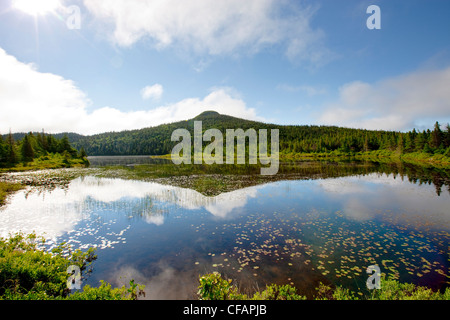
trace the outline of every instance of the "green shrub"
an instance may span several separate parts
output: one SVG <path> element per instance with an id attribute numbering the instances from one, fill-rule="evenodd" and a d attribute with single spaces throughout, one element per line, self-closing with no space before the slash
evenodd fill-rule
<path id="1" fill-rule="evenodd" d="M 21 234 L 17 234 L 7 239 L 1 239 L 0 244 L 0 295 L 9 299 L 14 299 L 24 295 L 29 295 L 59 296 L 67 294 L 67 287 L 66 282 L 69 275 L 66 271 L 71 261 L 59 255 L 53 255 L 37 249 L 39 242 L 35 235 L 25 236 Z"/>
<path id="2" fill-rule="evenodd" d="M 232 280 L 223 279 L 219 273 L 215 272 L 214 273 L 201 276 L 199 280 L 200 284 L 198 288 L 198 295 L 201 300 L 304 300 L 306 298 L 297 294 L 295 288 L 289 285 L 268 285 L 264 291 L 255 293 L 251 298 L 244 294 L 238 293 L 238 289 L 232 284 Z"/>
<path id="3" fill-rule="evenodd" d="M 85 252 L 78 250 L 72 251 L 68 244 L 62 243 L 50 253 L 40 248 L 46 241 L 33 234 L 25 235 L 18 233 L 6 239 L 0 238 L 0 300 L 59 300 L 63 299 L 78 300 L 126 300 L 135 299 L 142 294 L 145 287 L 135 284 L 133 279 L 128 289 L 124 287 L 113 289 L 108 283 L 102 282 L 99 288 L 85 286 L 82 291 L 78 291 L 71 295 L 67 283 L 70 275 L 67 271 L 68 267 L 74 265 L 79 267 L 82 272 L 96 259 L 93 248 L 91 248 Z M 67 256 L 63 255 L 68 252 Z"/>
<path id="4" fill-rule="evenodd" d="M 83 291 L 76 292 L 73 294 L 67 297 L 67 300 L 136 300 L 140 295 L 144 295 L 143 288 L 144 290 L 144 286 L 136 285 L 132 279 L 130 282 L 130 288 L 127 288 L 124 286 L 120 288 L 112 288 L 110 284 L 102 280 L 101 285 L 97 288 L 87 285 L 83 287 Z"/>
<path id="5" fill-rule="evenodd" d="M 232 280 L 226 280 L 221 277 L 219 273 L 215 272 L 214 273 L 205 275 L 199 278 L 200 283 L 198 294 L 201 300 L 239 300 L 244 297 L 237 293 L 237 288 L 231 284 Z"/>
<path id="6" fill-rule="evenodd" d="M 261 292 L 256 292 L 252 298 L 252 300 L 306 300 L 305 296 L 298 295 L 296 288 L 290 285 L 279 285 L 274 284 L 266 286 L 266 289 Z"/>
<path id="7" fill-rule="evenodd" d="M 373 290 L 370 297 L 367 299 L 374 300 L 450 300 L 450 288 L 447 288 L 444 293 L 436 292 L 428 288 L 408 283 L 401 283 L 395 280 L 382 280 L 382 286 L 381 290 Z"/>
<path id="8" fill-rule="evenodd" d="M 369 295 L 364 296 L 360 293 L 358 294 L 348 289 L 339 286 L 334 289 L 330 286 L 320 283 L 313 300 L 407 300 L 450 300 L 450 287 L 444 293 L 436 292 L 428 288 L 417 286 L 413 284 L 403 284 L 391 279 L 385 280 L 383 276 L 381 280 L 381 290 L 371 290 Z M 200 277 L 200 284 L 198 293 L 200 299 L 209 300 L 304 300 L 307 298 L 298 294 L 295 287 L 288 285 L 268 285 L 265 290 L 256 293 L 251 297 L 239 293 L 236 287 L 232 285 L 232 281 L 223 279 L 218 272 Z"/>

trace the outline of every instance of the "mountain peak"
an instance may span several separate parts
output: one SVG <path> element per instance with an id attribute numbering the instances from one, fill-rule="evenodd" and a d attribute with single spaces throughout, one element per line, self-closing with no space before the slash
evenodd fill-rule
<path id="1" fill-rule="evenodd" d="M 218 112 L 214 111 L 206 111 L 193 118 L 197 120 L 199 119 L 210 118 L 220 117 L 219 116 L 221 115 Z"/>

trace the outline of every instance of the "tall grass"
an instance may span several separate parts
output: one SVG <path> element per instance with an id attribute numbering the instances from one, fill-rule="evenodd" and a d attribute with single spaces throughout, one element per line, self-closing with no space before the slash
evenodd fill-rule
<path id="1" fill-rule="evenodd" d="M 24 186 L 20 184 L 15 183 L 1 182 L 0 183 L 0 206 L 5 204 L 7 196 L 12 193 L 21 189 L 25 187 Z"/>

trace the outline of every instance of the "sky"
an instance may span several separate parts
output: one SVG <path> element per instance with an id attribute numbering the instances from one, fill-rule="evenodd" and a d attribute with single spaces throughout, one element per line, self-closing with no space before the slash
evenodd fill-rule
<path id="1" fill-rule="evenodd" d="M 332 125 L 365 129 L 402 131 L 432 129 L 436 121 L 444 125 L 450 121 L 450 1 L 436 0 L 245 0 L 0 0 L 0 133 L 38 131 L 44 130 L 49 133 L 72 132 L 88 135 L 105 132 L 138 129 L 192 118 L 204 111 L 211 110 L 238 117 L 283 125 Z M 367 9 L 372 5 L 379 7 L 379 12 Z"/>

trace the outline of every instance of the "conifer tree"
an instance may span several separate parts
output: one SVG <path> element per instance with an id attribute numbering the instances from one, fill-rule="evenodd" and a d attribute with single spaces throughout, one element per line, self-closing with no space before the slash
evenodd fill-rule
<path id="1" fill-rule="evenodd" d="M 77 152 L 70 144 L 67 134 L 65 134 L 61 140 L 59 142 L 59 153 L 63 154 L 61 153 L 67 152 L 70 156 L 75 157 L 77 156 Z"/>
<path id="2" fill-rule="evenodd" d="M 38 133 L 37 136 L 37 141 L 40 148 L 45 153 L 49 152 L 48 147 L 48 143 L 44 130 L 42 130 L 42 133 Z"/>
<path id="3" fill-rule="evenodd" d="M 406 134 L 404 140 L 404 150 L 406 153 L 414 151 L 414 135 L 410 132 Z"/>
<path id="4" fill-rule="evenodd" d="M 433 151 L 430 147 L 428 143 L 425 143 L 423 150 L 424 153 L 433 153 Z"/>
<path id="5" fill-rule="evenodd" d="M 30 142 L 31 138 L 29 138 L 29 135 L 25 135 L 25 136 L 22 141 L 21 153 L 23 161 L 25 162 L 29 162 L 33 160 L 34 156 L 34 152 L 31 141 Z"/>
<path id="6" fill-rule="evenodd" d="M 399 136 L 397 143 L 397 153 L 402 154 L 404 153 L 404 143 L 403 134 L 400 133 Z"/>
<path id="7" fill-rule="evenodd" d="M 55 138 L 51 135 L 47 135 L 46 137 L 47 141 L 47 151 L 51 153 L 55 153 L 58 152 L 58 143 Z"/>
<path id="8" fill-rule="evenodd" d="M 431 144 L 430 147 L 434 149 L 439 149 L 443 139 L 443 134 L 440 128 L 438 121 L 437 120 L 434 126 L 434 130 L 432 132 L 430 137 L 431 141 L 430 140 Z"/>
<path id="9" fill-rule="evenodd" d="M 87 157 L 87 154 L 84 148 L 85 147 L 81 147 L 79 154 L 79 158 L 83 159 L 83 158 Z"/>
<path id="10" fill-rule="evenodd" d="M 363 150 L 365 152 L 369 151 L 369 148 L 368 137 L 366 133 L 364 141 Z"/>
<path id="11" fill-rule="evenodd" d="M 18 162 L 18 159 L 16 151 L 16 147 L 14 139 L 12 134 L 10 130 L 7 140 L 7 147 L 6 162 L 10 164 L 14 164 Z"/>
<path id="12" fill-rule="evenodd" d="M 420 152 L 422 152 L 425 144 L 426 142 L 426 138 L 424 132 L 422 133 L 418 133 L 416 137 L 414 142 L 415 146 L 415 151 Z"/>
<path id="13" fill-rule="evenodd" d="M 6 151 L 7 149 L 6 144 L 3 139 L 1 135 L 0 136 L 0 164 L 6 162 L 6 156 L 7 152 Z"/>
<path id="14" fill-rule="evenodd" d="M 447 122 L 446 129 L 444 135 L 444 145 L 446 148 L 450 147 L 450 124 L 448 123 Z"/>

